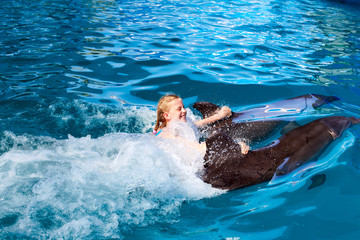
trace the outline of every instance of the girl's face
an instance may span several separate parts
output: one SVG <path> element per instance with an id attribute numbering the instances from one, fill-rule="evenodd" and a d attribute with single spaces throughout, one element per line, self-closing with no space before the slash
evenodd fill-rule
<path id="1" fill-rule="evenodd" d="M 183 102 L 181 98 L 178 98 L 173 100 L 169 103 L 170 109 L 169 107 L 169 111 L 164 113 L 164 117 L 167 122 L 169 122 L 173 120 L 186 122 L 186 110 L 184 107 Z"/>

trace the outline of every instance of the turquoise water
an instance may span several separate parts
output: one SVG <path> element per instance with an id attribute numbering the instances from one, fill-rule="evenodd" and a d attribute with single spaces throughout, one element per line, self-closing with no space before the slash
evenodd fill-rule
<path id="1" fill-rule="evenodd" d="M 158 0 L 121 1 L 59 0 L 22 1 L 4 0 L 0 8 L 0 179 L 0 235 L 2 239 L 267 239 L 356 239 L 360 237 L 360 158 L 360 129 L 357 125 L 348 130 L 323 153 L 317 161 L 304 166 L 282 179 L 226 193 L 212 188 L 197 178 L 194 170 L 200 158 L 151 135 L 157 100 L 165 93 L 172 92 L 180 95 L 188 107 L 189 115 L 194 118 L 199 115 L 190 105 L 196 101 L 209 101 L 238 110 L 308 93 L 338 96 L 342 100 L 315 112 L 296 115 L 303 122 L 322 116 L 333 115 L 360 116 L 360 93 L 359 89 L 360 63 L 360 10 L 359 6 L 323 0 L 269 1 L 241 0 L 200 1 Z M 184 159 L 193 164 L 183 164 Z M 172 151 L 166 151 L 166 147 L 172 147 Z"/>

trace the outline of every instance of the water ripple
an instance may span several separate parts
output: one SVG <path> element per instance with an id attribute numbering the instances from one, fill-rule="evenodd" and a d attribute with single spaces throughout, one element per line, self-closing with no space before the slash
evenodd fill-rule
<path id="1" fill-rule="evenodd" d="M 2 190 L 0 215 L 0 236 L 7 238 L 27 238 L 40 235 L 44 238 L 101 238 L 157 239 L 178 236 L 197 239 L 254 238 L 260 239 L 286 237 L 304 238 L 320 231 L 309 225 L 316 220 L 315 228 L 323 228 L 316 238 L 337 237 L 348 233 L 359 236 L 357 220 L 359 192 L 354 184 L 358 181 L 357 142 L 336 161 L 343 169 L 336 166 L 323 186 L 309 190 L 307 178 L 292 178 L 286 188 L 280 183 L 267 187 L 263 185 L 222 195 L 218 198 L 194 200 L 212 195 L 205 187 L 202 194 L 195 186 L 192 178 L 177 173 L 169 164 L 169 156 L 161 153 L 157 139 L 149 135 L 154 124 L 156 102 L 163 94 L 171 92 L 181 95 L 187 104 L 202 100 L 229 105 L 234 109 L 253 106 L 303 94 L 312 93 L 338 95 L 341 99 L 330 113 L 358 114 L 360 103 L 359 77 L 360 71 L 360 34 L 359 9 L 326 0 L 246 0 L 96 0 L 49 0 L 29 1 L 7 0 L 1 2 L 0 15 L 0 147 Z M 331 189 L 314 199 L 313 193 L 326 190 L 329 186 L 351 194 L 339 193 Z M 329 156 L 337 157 L 342 151 L 331 146 Z M 337 199 L 345 196 L 347 205 Z M 333 213 L 333 205 L 342 211 Z M 280 216 L 281 221 L 272 221 L 275 216 Z M 342 181 L 335 183 L 339 176 L 343 176 Z M 344 165 L 347 161 L 354 169 Z"/>
<path id="2" fill-rule="evenodd" d="M 246 84 L 277 85 L 311 85 L 329 86 L 333 84 L 340 84 L 358 86 L 354 82 L 359 76 L 359 28 L 355 12 L 346 11 L 328 3 L 315 3 L 311 1 L 280 2 L 272 1 L 180 1 L 176 0 L 150 1 L 100 1 L 89 3 L 74 0 L 70 5 L 58 0 L 32 2 L 29 7 L 15 1 L 7 1 L 2 9 L 1 52 L 0 66 L 2 70 L 0 77 L 8 88 L 4 96 L 11 97 L 11 82 L 24 87 L 28 81 L 28 88 L 23 90 L 38 96 L 44 85 L 54 81 L 61 82 L 63 93 L 96 99 L 108 99 L 105 87 L 119 87 L 119 83 L 130 83 L 134 80 L 186 74 L 192 81 L 241 85 Z M 120 92 L 117 96 L 127 101 L 133 98 L 133 93 L 142 90 L 127 88 L 118 88 Z M 328 18 L 330 14 L 336 14 L 337 18 Z M 187 94 L 182 89 L 179 93 Z"/>

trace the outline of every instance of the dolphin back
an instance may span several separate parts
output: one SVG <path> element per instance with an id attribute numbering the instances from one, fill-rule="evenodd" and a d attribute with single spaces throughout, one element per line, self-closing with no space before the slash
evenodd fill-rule
<path id="1" fill-rule="evenodd" d="M 241 154 L 241 149 L 237 142 L 226 134 L 222 133 L 218 133 L 211 136 L 206 140 L 207 150 L 204 159 L 205 161 L 202 179 L 216 188 L 231 190 L 256 184 L 270 180 L 274 175 L 279 176 L 287 174 L 310 160 L 316 159 L 327 146 L 334 140 L 342 135 L 343 131 L 355 124 L 360 122 L 359 118 L 338 116 L 331 116 L 315 120 L 307 124 L 294 129 L 268 145 L 261 148 L 251 150 L 245 155 Z"/>
<path id="2" fill-rule="evenodd" d="M 226 190 L 230 190 L 244 187 L 256 184 L 271 179 L 276 169 L 276 164 L 267 157 L 268 153 L 267 154 L 249 151 L 246 155 L 242 154 L 240 145 L 225 133 L 217 133 L 207 139 L 206 142 L 207 150 L 204 158 L 205 162 L 204 167 L 204 171 L 202 175 L 202 179 L 214 187 Z M 266 148 L 264 152 L 269 152 Z"/>

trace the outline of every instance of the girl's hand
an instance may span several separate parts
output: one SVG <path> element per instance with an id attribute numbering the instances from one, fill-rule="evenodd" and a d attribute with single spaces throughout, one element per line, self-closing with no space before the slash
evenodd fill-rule
<path id="1" fill-rule="evenodd" d="M 223 107 L 222 107 L 218 113 L 220 119 L 224 119 L 223 118 L 231 116 L 232 112 L 231 114 L 231 109 L 229 107 L 225 106 Z"/>
<path id="2" fill-rule="evenodd" d="M 237 143 L 240 145 L 241 149 L 241 153 L 245 155 L 248 153 L 250 148 L 249 147 L 247 144 L 241 141 Z"/>

